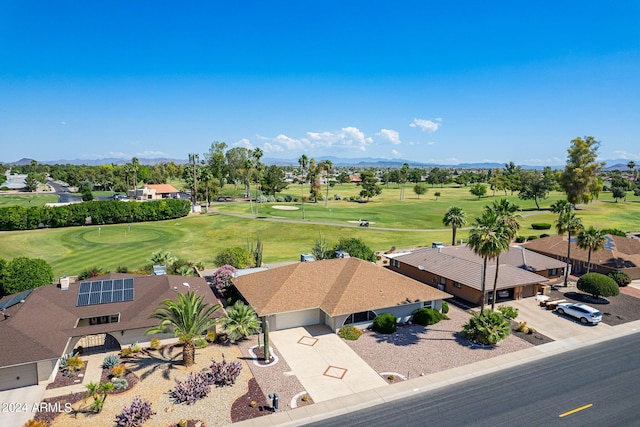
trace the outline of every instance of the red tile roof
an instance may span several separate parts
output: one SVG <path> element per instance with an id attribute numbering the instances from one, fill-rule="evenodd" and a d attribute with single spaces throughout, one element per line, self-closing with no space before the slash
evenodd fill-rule
<path id="1" fill-rule="evenodd" d="M 179 192 L 176 188 L 169 184 L 148 184 L 144 186 L 150 189 L 154 189 L 156 192 L 156 194 L 162 194 L 177 193 Z"/>

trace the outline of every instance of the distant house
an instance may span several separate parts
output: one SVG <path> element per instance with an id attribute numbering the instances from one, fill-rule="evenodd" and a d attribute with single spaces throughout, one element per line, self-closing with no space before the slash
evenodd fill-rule
<path id="1" fill-rule="evenodd" d="M 235 280 L 236 287 L 261 318 L 269 320 L 271 330 L 278 330 L 318 324 L 325 324 L 335 331 L 344 325 L 355 325 L 365 327 L 371 324 L 376 315 L 383 313 L 392 313 L 402 321 L 408 321 L 415 310 L 424 306 L 440 309 L 442 300 L 451 297 L 447 293 L 428 287 L 414 280 L 363 260 L 354 257 L 310 262 L 302 262 L 258 272 L 239 276 Z"/>
<path id="2" fill-rule="evenodd" d="M 128 197 L 133 199 L 140 200 L 158 200 L 168 198 L 177 198 L 179 192 L 176 188 L 169 184 L 159 184 L 155 185 L 149 184 L 141 187 L 141 188 L 134 190 L 129 190 L 127 193 Z"/>
<path id="3" fill-rule="evenodd" d="M 640 279 L 640 240 L 631 238 L 612 235 L 605 235 L 604 250 L 592 251 L 590 271 L 605 274 L 618 271 L 626 273 L 633 279 Z M 567 248 L 567 236 L 554 235 L 543 238 L 537 239 L 525 244 L 527 249 L 566 262 Z M 580 274 L 587 272 L 588 251 L 577 247 L 577 239 L 572 237 L 571 242 L 571 273 Z"/>
<path id="4" fill-rule="evenodd" d="M 353 174 L 349 175 L 349 182 L 352 183 L 361 183 L 362 181 L 361 177 L 359 173 L 355 173 L 357 174 Z"/>
<path id="5" fill-rule="evenodd" d="M 384 255 L 390 259 L 390 269 L 475 304 L 480 304 L 482 300 L 481 286 L 483 259 L 475 254 L 470 248 L 465 246 L 447 246 L 439 248 L 422 248 L 409 252 Z M 544 256 L 517 246 L 511 246 L 509 251 L 501 254 L 497 288 L 499 301 L 519 299 L 537 295 L 550 280 L 556 280 L 563 275 L 564 264 L 556 259 Z M 485 289 L 486 294 L 485 301 L 490 303 L 496 268 L 495 260 L 489 260 L 487 269 Z"/>
<path id="6" fill-rule="evenodd" d="M 144 334 L 147 329 L 158 324 L 158 319 L 149 319 L 149 315 L 166 299 L 175 299 L 177 294 L 192 291 L 204 297 L 205 302 L 212 304 L 219 303 L 203 278 L 166 275 L 152 276 L 112 273 L 78 283 L 65 283 L 40 287 L 24 293 L 5 297 L 0 302 L 0 334 L 0 391 L 24 386 L 35 385 L 53 378 L 59 358 L 79 346 L 96 351 L 119 351 L 122 346 L 149 341 L 151 337 Z M 171 338 L 174 334 L 158 335 L 160 339 Z"/>

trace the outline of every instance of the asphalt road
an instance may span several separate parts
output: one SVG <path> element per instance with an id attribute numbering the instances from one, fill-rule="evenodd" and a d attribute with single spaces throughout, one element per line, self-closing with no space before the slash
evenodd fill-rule
<path id="1" fill-rule="evenodd" d="M 640 376 L 640 333 L 628 336 L 557 355 L 523 366 L 513 368 L 444 388 L 342 416 L 311 424 L 315 426 L 393 426 L 397 427 L 426 426 L 640 426 L 640 399 L 638 395 Z"/>

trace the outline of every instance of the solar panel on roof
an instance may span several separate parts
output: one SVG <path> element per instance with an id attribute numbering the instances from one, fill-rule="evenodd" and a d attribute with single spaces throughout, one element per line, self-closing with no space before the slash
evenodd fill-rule
<path id="1" fill-rule="evenodd" d="M 115 302 L 130 301 L 134 300 L 134 278 L 120 279 L 99 281 L 85 282 L 81 283 L 78 294 L 77 306 L 84 306 L 110 303 Z"/>
<path id="2" fill-rule="evenodd" d="M 20 293 L 9 299 L 1 304 L 0 305 L 0 309 L 6 309 L 11 307 L 19 303 L 28 297 L 32 291 L 32 289 L 30 289 Z"/>

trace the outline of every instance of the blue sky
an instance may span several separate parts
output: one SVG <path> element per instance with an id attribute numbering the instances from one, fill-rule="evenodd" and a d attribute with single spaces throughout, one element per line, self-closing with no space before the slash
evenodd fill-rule
<path id="1" fill-rule="evenodd" d="M 267 158 L 297 159 L 303 153 L 321 160 L 322 156 L 396 158 L 449 164 L 489 161 L 536 165 L 563 165 L 571 139 L 591 134 L 601 141 L 600 159 L 640 159 L 640 1 L 537 1 L 533 2 L 389 1 L 310 2 L 292 1 L 197 2 L 139 1 L 0 1 L 0 161 L 8 162 L 27 157 L 39 160 L 149 157 L 187 158 L 189 152 L 206 152 L 213 141 L 224 141 L 230 146 L 262 147 Z"/>

